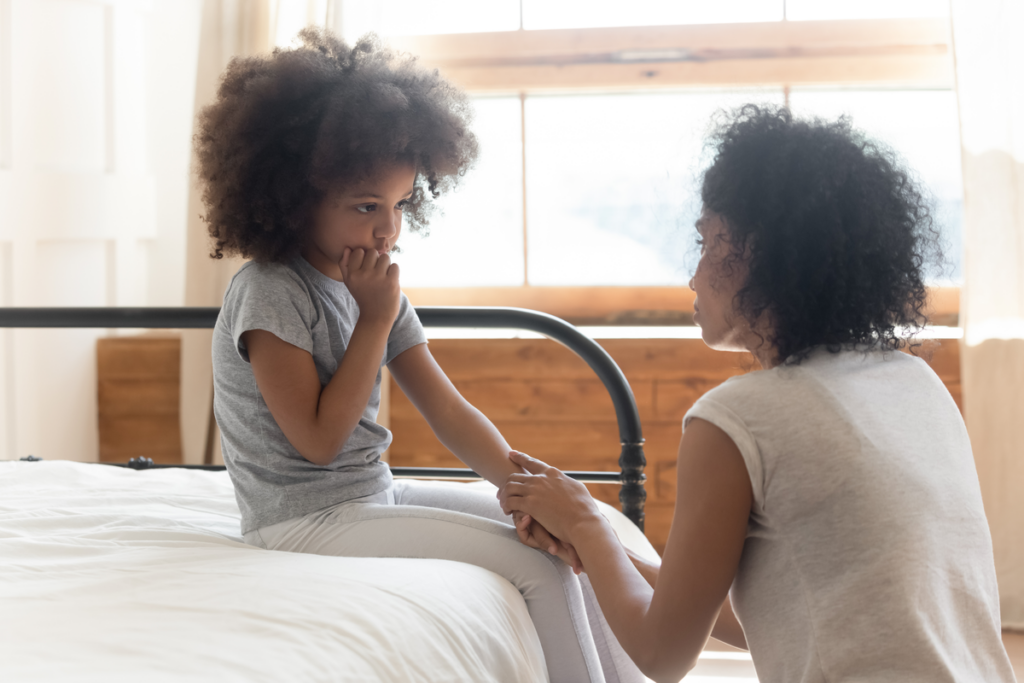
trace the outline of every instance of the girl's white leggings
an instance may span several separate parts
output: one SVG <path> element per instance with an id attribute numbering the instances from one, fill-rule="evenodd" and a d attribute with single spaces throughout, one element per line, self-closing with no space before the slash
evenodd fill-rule
<path id="1" fill-rule="evenodd" d="M 247 544 L 274 550 L 352 557 L 397 557 L 443 559 L 465 562 L 493 571 L 511 582 L 522 595 L 540 638 L 551 683 L 639 683 L 646 680 L 622 649 L 608 627 L 585 574 L 578 578 L 560 559 L 521 544 L 509 516 L 504 515 L 492 492 L 455 483 L 396 480 L 388 491 L 336 505 L 298 518 L 262 528 L 244 535 Z"/>

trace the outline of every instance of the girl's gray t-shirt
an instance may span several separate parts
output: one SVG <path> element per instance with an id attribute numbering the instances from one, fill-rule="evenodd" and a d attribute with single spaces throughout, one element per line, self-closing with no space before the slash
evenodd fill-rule
<path id="1" fill-rule="evenodd" d="M 271 414 L 257 386 L 241 335 L 248 330 L 262 329 L 312 354 L 322 387 L 331 380 L 347 348 L 360 311 L 346 285 L 327 277 L 299 256 L 284 264 L 246 263 L 233 278 L 227 290 L 213 335 L 214 413 L 221 432 L 224 460 L 233 482 L 242 518 L 242 534 L 339 503 L 383 491 L 391 484 L 390 469 L 379 457 L 392 441 L 391 433 L 376 422 L 380 401 L 380 370 L 363 414 L 351 436 L 331 463 L 323 467 L 306 460 L 290 443 Z M 399 313 L 389 335 L 381 368 L 410 347 L 427 342 L 424 330 L 407 297 L 403 293 Z"/>

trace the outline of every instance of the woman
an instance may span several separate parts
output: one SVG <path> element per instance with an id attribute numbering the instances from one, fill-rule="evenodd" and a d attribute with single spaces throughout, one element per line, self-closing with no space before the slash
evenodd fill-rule
<path id="1" fill-rule="evenodd" d="M 710 348 L 750 351 L 762 369 L 731 379 L 704 395 L 686 415 L 679 451 L 677 504 L 662 563 L 654 567 L 626 554 L 583 486 L 543 463 L 518 453 L 512 457 L 530 473 L 510 475 L 498 494 L 506 511 L 523 511 L 576 550 L 614 634 L 643 672 L 657 681 L 676 681 L 693 666 L 709 635 L 750 651 L 761 683 L 837 681 L 1014 681 L 1002 642 L 992 548 L 967 434 L 956 406 L 938 378 L 920 358 L 896 351 L 905 346 L 904 329 L 923 326 L 926 295 L 921 266 L 938 252 L 936 232 L 924 198 L 890 152 L 853 130 L 846 119 L 831 123 L 794 119 L 788 110 L 747 105 L 716 129 L 716 154 L 702 181 L 703 212 L 697 223 L 702 258 L 689 285 L 696 293 L 694 318 Z"/>

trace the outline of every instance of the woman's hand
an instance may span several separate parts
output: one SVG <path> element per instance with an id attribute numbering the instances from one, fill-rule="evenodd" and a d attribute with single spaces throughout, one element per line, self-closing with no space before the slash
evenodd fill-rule
<path id="1" fill-rule="evenodd" d="M 560 558 L 567 564 L 571 566 L 576 574 L 582 573 L 584 569 L 578 555 L 572 546 L 564 543 L 552 536 L 546 529 L 527 514 L 519 511 L 512 511 L 512 515 L 517 534 L 522 544 L 545 551 Z"/>
<path id="2" fill-rule="evenodd" d="M 534 522 L 538 522 L 564 545 L 573 546 L 573 533 L 583 525 L 596 522 L 603 523 L 604 519 L 591 495 L 584 485 L 565 476 L 561 471 L 518 451 L 511 451 L 509 460 L 525 469 L 527 474 L 511 474 L 499 490 L 498 497 L 503 509 L 507 513 L 523 512 L 530 516 Z"/>
<path id="3" fill-rule="evenodd" d="M 574 572 L 578 575 L 586 571 L 578 554 L 573 546 L 550 535 L 544 527 L 534 520 L 527 514 L 517 511 L 512 513 L 517 533 L 521 542 L 527 546 L 545 550 L 551 554 L 556 556 L 572 568 Z"/>

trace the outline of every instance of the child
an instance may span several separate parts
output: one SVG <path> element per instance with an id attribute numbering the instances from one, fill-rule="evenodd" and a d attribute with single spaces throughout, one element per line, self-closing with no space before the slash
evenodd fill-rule
<path id="1" fill-rule="evenodd" d="M 421 324 L 399 286 L 399 268 L 389 260 L 406 219 L 414 231 L 427 224 L 428 200 L 453 186 L 474 160 L 478 147 L 468 127 L 470 112 L 465 96 L 436 75 L 364 38 L 351 48 L 326 32 L 306 28 L 298 48 L 230 62 L 215 103 L 201 113 L 196 146 L 215 258 L 229 251 L 252 259 L 232 278 L 214 333 L 215 416 L 221 429 L 225 461 L 235 486 L 246 543 L 269 549 L 346 556 L 440 558 L 472 563 L 502 575 L 521 590 L 542 642 L 551 681 L 643 680 L 607 629 L 586 584 L 560 559 L 521 544 L 515 527 L 491 494 L 448 484 L 393 480 L 380 455 L 391 443 L 391 434 L 375 422 L 380 402 L 381 368 L 385 365 L 442 442 L 473 469 L 495 484 L 521 469 L 508 459 L 509 446 L 494 426 L 461 397 L 431 356 Z M 517 516 L 524 542 L 571 559 L 570 551 L 535 523 Z"/>

